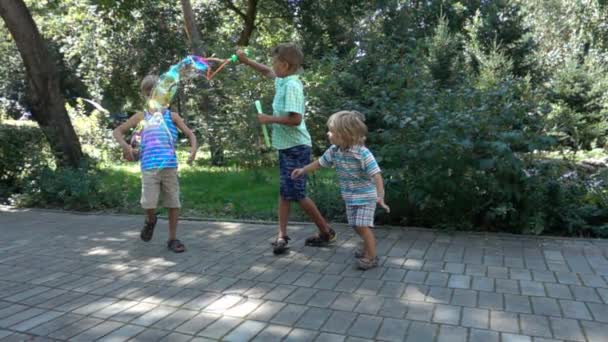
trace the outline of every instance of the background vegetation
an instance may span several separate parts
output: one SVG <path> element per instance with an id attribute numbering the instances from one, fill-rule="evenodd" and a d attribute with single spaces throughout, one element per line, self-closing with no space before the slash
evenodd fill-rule
<path id="1" fill-rule="evenodd" d="M 326 148 L 325 121 L 335 110 L 355 109 L 365 113 L 370 131 L 368 143 L 384 171 L 391 214 L 378 212 L 379 223 L 520 233 L 608 236 L 608 152 L 608 3 L 600 0 L 484 0 L 272 1 L 231 1 L 191 0 L 206 51 L 220 58 L 231 56 L 244 25 L 243 10 L 254 3 L 257 7 L 254 30 L 248 41 L 250 56 L 261 62 L 269 62 L 269 50 L 279 42 L 294 41 L 302 45 L 306 58 L 304 80 L 307 98 L 307 122 L 317 156 Z M 6 28 L 0 28 L 0 114 L 0 199 L 16 205 L 138 212 L 139 179 L 137 165 L 120 162 L 120 153 L 111 138 L 111 128 L 143 106 L 137 90 L 140 79 L 148 73 L 161 72 L 190 52 L 180 7 L 174 1 L 32 0 L 26 2 L 59 67 L 63 93 L 68 103 L 68 112 L 87 159 L 79 169 L 58 166 L 37 126 L 12 122 L 29 109 L 28 88 L 21 58 Z M 183 167 L 181 182 L 186 215 L 274 219 L 277 190 L 276 156 L 262 146 L 252 104 L 258 98 L 269 109 L 273 94 L 273 84 L 241 65 L 231 65 L 211 82 L 184 84 L 175 105 L 203 143 L 204 156 L 193 168 Z M 325 214 L 336 221 L 345 219 L 333 173 L 328 169 L 310 180 L 310 193 Z M 100 103 L 109 113 L 100 112 L 82 98 Z"/>

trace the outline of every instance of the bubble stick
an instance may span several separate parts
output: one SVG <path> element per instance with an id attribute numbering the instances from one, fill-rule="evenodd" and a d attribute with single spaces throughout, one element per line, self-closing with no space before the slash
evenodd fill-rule
<path id="1" fill-rule="evenodd" d="M 267 130 L 266 125 L 262 125 L 262 129 L 266 146 L 269 148 L 271 147 L 270 141 Z M 262 114 L 262 111 L 261 102 L 258 100 L 255 101 L 255 106 L 257 110 L 258 114 Z"/>

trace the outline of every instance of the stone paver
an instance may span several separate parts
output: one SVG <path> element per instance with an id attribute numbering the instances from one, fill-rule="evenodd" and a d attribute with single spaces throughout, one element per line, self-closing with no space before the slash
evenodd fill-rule
<path id="1" fill-rule="evenodd" d="M 56 211 L 22 210 L 0 206 L 0 234 L 6 242 L 0 249 L 0 340 L 149 341 L 282 341 L 461 341 L 465 342 L 608 341 L 608 240 L 578 239 L 445 232 L 408 228 L 377 228 L 376 233 L 381 267 L 365 272 L 357 270 L 352 255 L 360 239 L 347 227 L 335 224 L 339 238 L 335 246 L 322 248 L 304 247 L 303 241 L 315 227 L 310 224 L 290 224 L 291 252 L 278 258 L 272 254 L 269 244 L 274 238 L 275 226 L 257 224 L 191 221 L 180 220 L 179 236 L 189 247 L 185 254 L 173 254 L 165 248 L 167 220 L 160 219 L 152 242 L 144 243 L 139 240 L 140 216 L 104 215 L 83 215 Z"/>

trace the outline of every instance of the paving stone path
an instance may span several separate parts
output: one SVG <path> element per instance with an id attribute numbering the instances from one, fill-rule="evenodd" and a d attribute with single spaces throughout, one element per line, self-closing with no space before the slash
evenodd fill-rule
<path id="1" fill-rule="evenodd" d="M 327 248 L 303 247 L 303 241 L 314 229 L 312 225 L 297 225 L 290 227 L 293 245 L 288 255 L 277 257 L 272 255 L 269 243 L 274 239 L 275 225 L 220 222 L 184 221 L 180 223 L 180 237 L 187 245 L 187 253 L 175 254 L 166 249 L 166 220 L 160 220 L 151 243 L 139 242 L 140 216 L 90 215 L 0 207 L 0 341 L 95 341 L 211 341 L 338 341 L 489 342 L 608 341 L 608 240 L 542 238 L 470 233 L 452 233 L 410 228 L 381 228 L 376 231 L 381 267 L 364 272 L 355 269 L 352 256 L 359 240 L 349 228 L 337 225 L 338 244 Z"/>

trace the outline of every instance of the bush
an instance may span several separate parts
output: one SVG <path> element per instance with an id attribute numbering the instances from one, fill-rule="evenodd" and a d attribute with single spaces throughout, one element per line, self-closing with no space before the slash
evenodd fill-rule
<path id="1" fill-rule="evenodd" d="M 94 110 L 87 115 L 82 99 L 78 99 L 76 106 L 74 107 L 67 105 L 67 110 L 73 126 L 76 133 L 79 138 L 83 151 L 83 153 L 96 160 L 102 162 L 110 162 L 120 159 L 121 155 L 118 145 L 112 135 L 112 131 L 110 128 L 110 119 L 108 115 L 98 110 Z"/>
<path id="2" fill-rule="evenodd" d="M 360 50 L 353 52 L 351 58 L 337 59 L 328 55 L 308 79 L 313 86 L 309 88 L 313 121 L 323 123 L 328 115 L 339 109 L 357 109 L 366 114 L 366 122 L 370 130 L 368 144 L 383 169 L 386 184 L 387 202 L 392 208 L 390 216 L 381 215 L 382 222 L 442 228 L 499 231 L 520 233 L 598 236 L 605 234 L 606 210 L 605 193 L 588 185 L 591 176 L 583 174 L 575 181 L 561 177 L 576 168 L 567 164 L 549 168 L 544 166 L 542 151 L 553 151 L 559 148 L 551 127 L 546 126 L 552 99 L 528 76 L 519 76 L 507 49 L 496 41 L 482 48 L 474 36 L 465 37 L 447 34 L 445 24 L 440 24 L 435 32 L 435 37 L 413 47 L 404 42 L 362 41 Z M 325 126 L 310 126 L 318 151 L 323 150 Z M 318 203 L 323 203 L 326 190 L 315 188 Z M 322 76 L 330 69 L 332 77 Z M 592 95 L 593 102 L 603 99 Z"/>
<path id="3" fill-rule="evenodd" d="M 377 151 L 391 178 L 390 190 L 392 198 L 406 198 L 405 212 L 397 213 L 408 217 L 408 223 L 430 226 L 446 226 L 469 229 L 475 227 L 516 231 L 518 226 L 513 225 L 513 215 L 518 209 L 517 202 L 524 194 L 526 180 L 524 171 L 525 161 L 522 156 L 534 150 L 544 148 L 551 140 L 542 137 L 537 127 L 538 115 L 533 93 L 526 82 L 506 81 L 493 88 L 481 90 L 466 88 L 437 91 L 433 89 L 417 89 L 411 91 L 412 103 L 402 113 L 385 115 L 387 128 L 381 135 L 384 146 Z"/>
<path id="4" fill-rule="evenodd" d="M 102 177 L 102 172 L 90 165 L 84 164 L 79 168 L 54 169 L 44 166 L 34 169 L 21 195 L 14 196 L 14 203 L 20 206 L 53 207 L 76 210 L 87 210 L 111 208 L 121 205 L 121 198 L 119 193 L 107 191 L 99 181 Z"/>
<path id="5" fill-rule="evenodd" d="M 7 123 L 0 125 L 0 202 L 6 204 L 11 194 L 21 192 L 27 184 L 28 178 L 31 174 L 32 170 L 39 165 L 44 164 L 52 163 L 52 157 L 49 146 L 39 128 L 31 123 L 22 123 L 16 124 Z"/>
<path id="6" fill-rule="evenodd" d="M 343 222 L 346 220 L 345 205 L 341 195 L 337 179 L 334 170 L 331 170 L 331 177 L 322 177 L 319 173 L 314 173 L 308 176 L 308 195 L 315 203 L 324 217 L 328 220 Z"/>
<path id="7" fill-rule="evenodd" d="M 552 110 L 548 121 L 555 135 L 564 146 L 576 150 L 581 149 L 590 150 L 595 147 L 602 148 L 606 145 L 608 134 L 608 96 L 605 89 L 608 84 L 607 68 L 603 65 L 591 59 L 582 64 L 573 60 L 568 61 L 557 70 L 548 84 L 550 90 L 549 98 L 551 102 Z"/>
<path id="8" fill-rule="evenodd" d="M 120 205 L 120 200 L 117 194 L 107 192 L 99 181 L 102 175 L 97 166 L 92 160 L 85 160 L 81 168 L 71 169 L 57 169 L 50 148 L 39 128 L 31 122 L 6 123 L 0 127 L 0 202 L 22 206 L 56 207 L 79 210 L 101 209 Z"/>
<path id="9" fill-rule="evenodd" d="M 528 180 L 525 191 L 526 195 L 522 200 L 521 213 L 521 223 L 522 231 L 526 233 L 538 234 L 547 232 L 560 235 L 595 236 L 608 237 L 608 191 L 606 186 L 608 182 L 608 171 L 604 170 L 588 176 L 582 169 L 578 169 L 566 163 L 542 162 L 535 165 Z"/>

